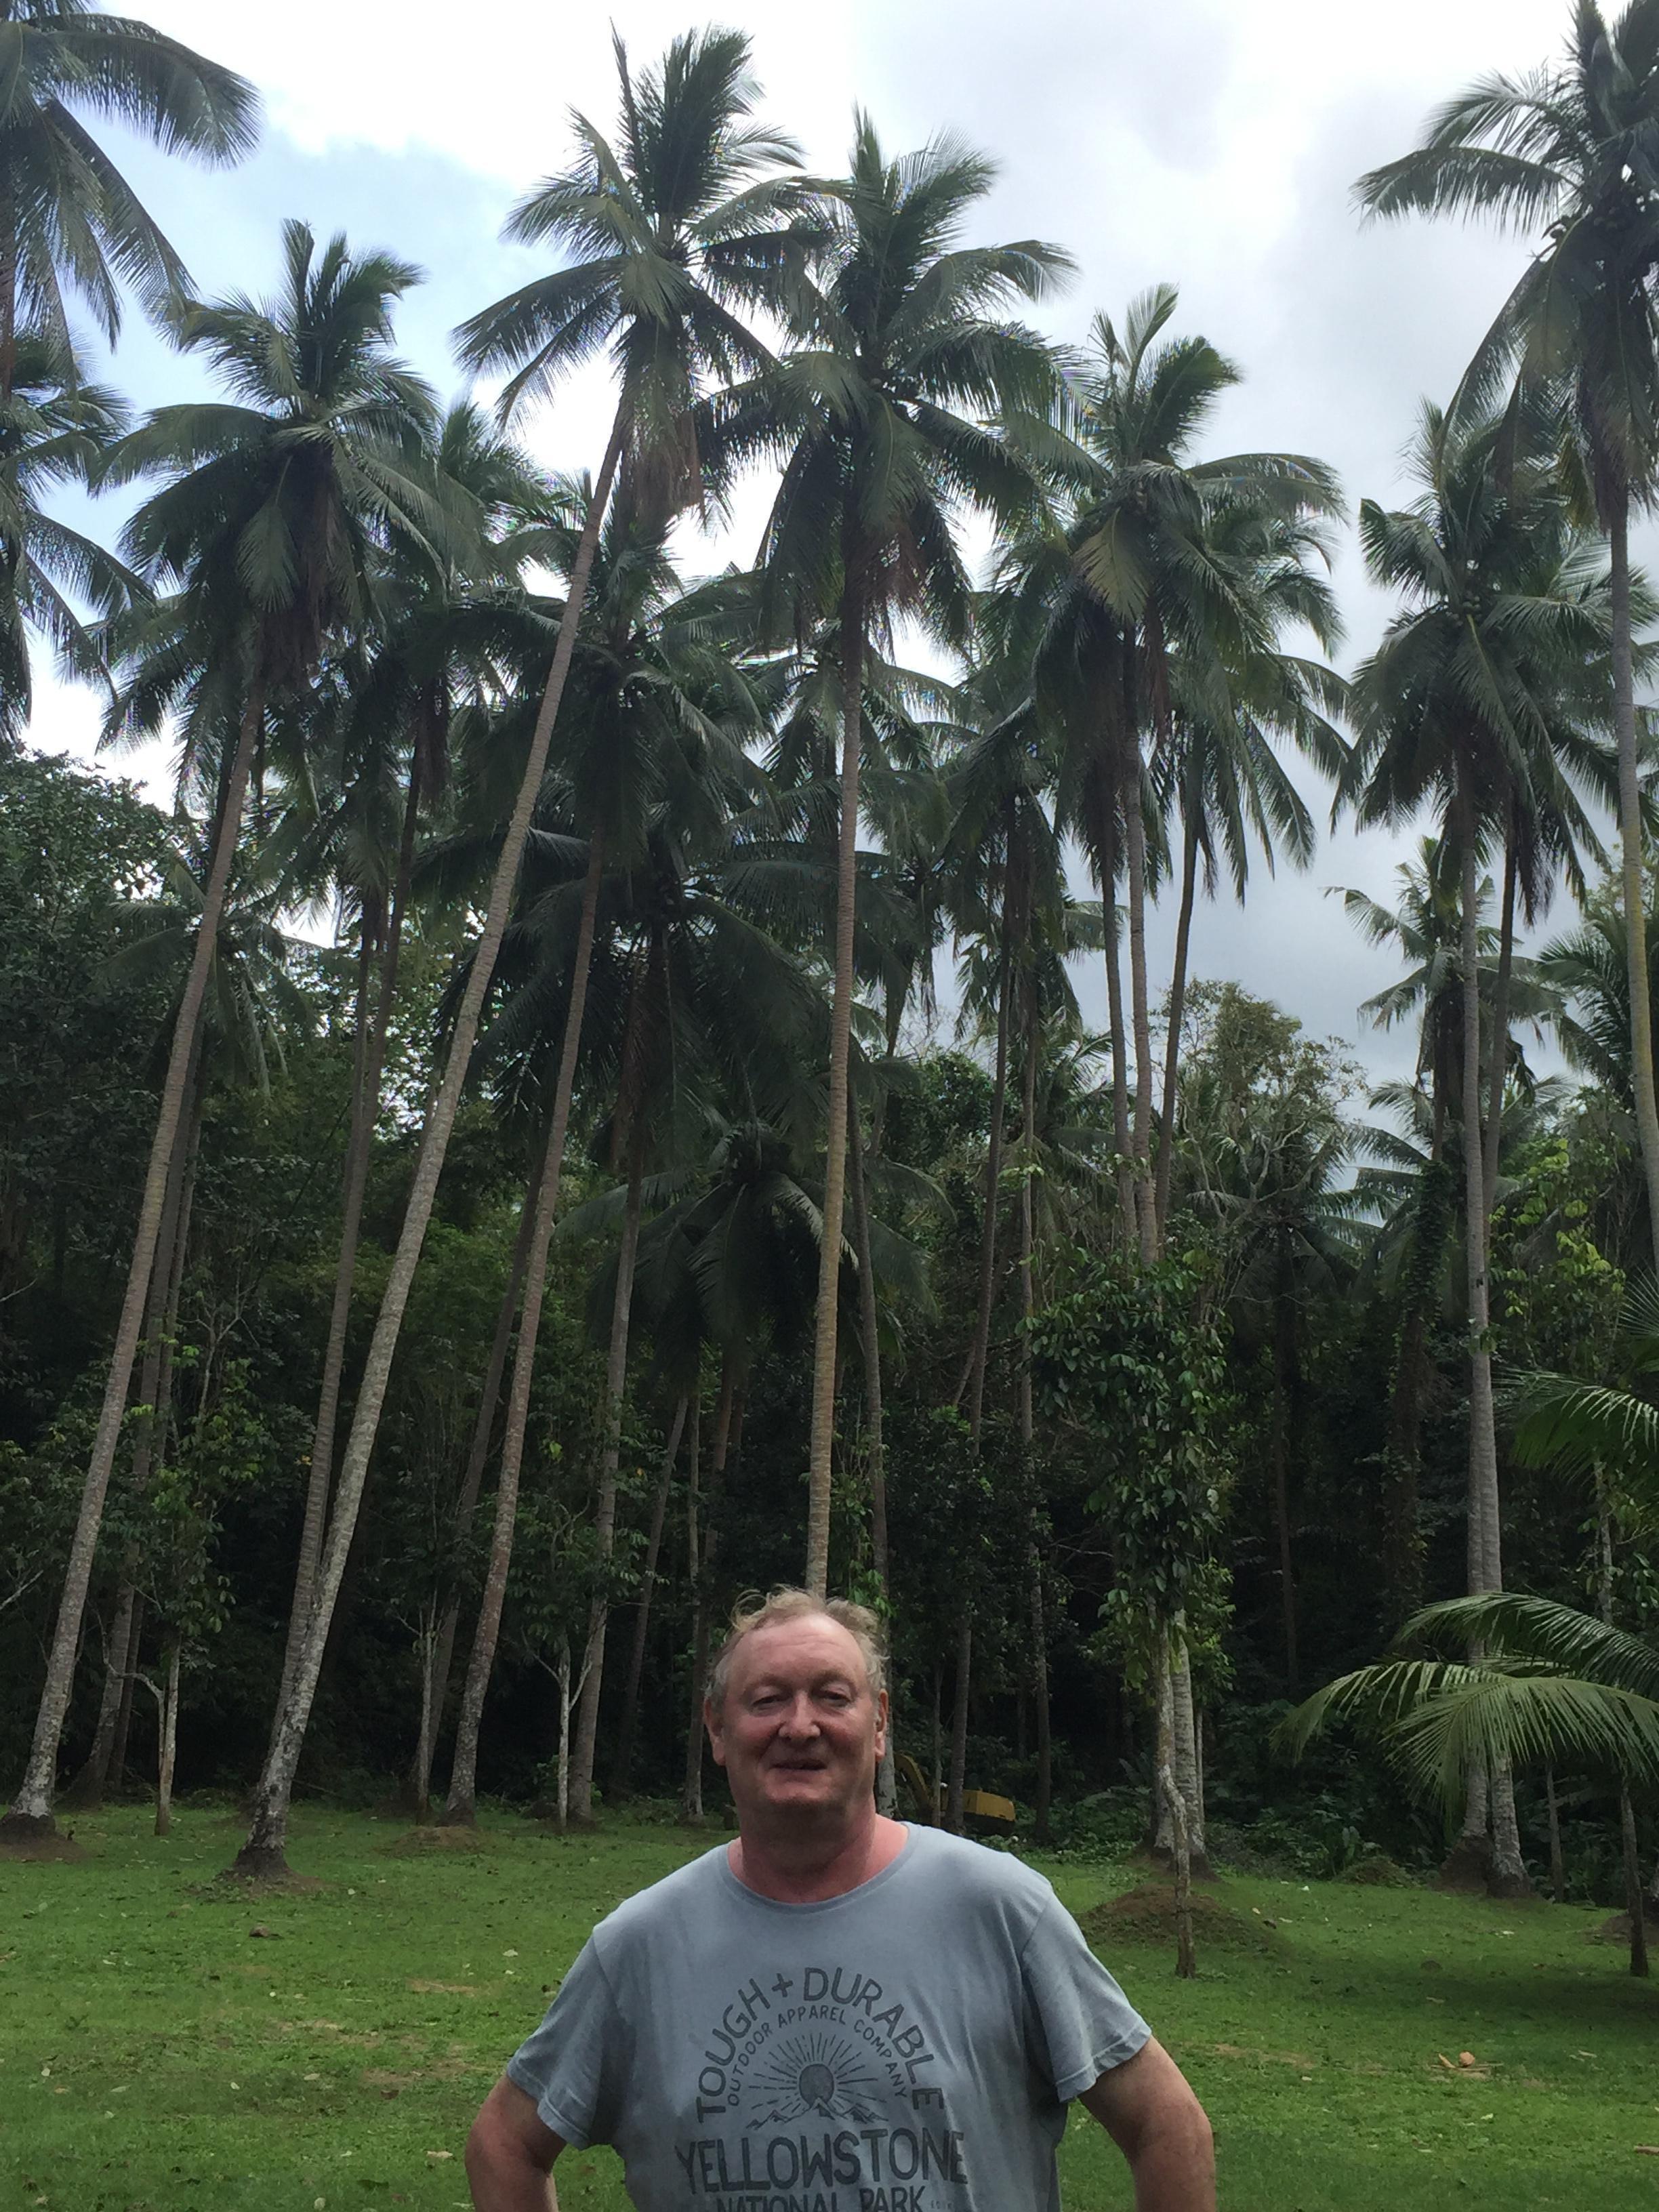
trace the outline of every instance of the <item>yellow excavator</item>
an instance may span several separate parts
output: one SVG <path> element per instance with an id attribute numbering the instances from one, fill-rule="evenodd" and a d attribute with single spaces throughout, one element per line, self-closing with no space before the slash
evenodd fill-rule
<path id="1" fill-rule="evenodd" d="M 1014 1801 L 993 1793 L 965 1788 L 963 1794 L 963 1825 L 1001 1833 L 1012 1831 L 1017 1820 Z M 916 1817 L 924 1824 L 940 1826 L 944 1814 L 943 1792 L 938 1797 L 914 1756 L 897 1753 L 895 1764 L 914 1804 Z"/>

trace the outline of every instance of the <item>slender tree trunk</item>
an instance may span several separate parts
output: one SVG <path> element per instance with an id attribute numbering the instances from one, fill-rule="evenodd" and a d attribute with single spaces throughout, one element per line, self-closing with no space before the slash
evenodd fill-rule
<path id="1" fill-rule="evenodd" d="M 160 1838 L 169 1834 L 176 1756 L 181 1664 L 181 1639 L 175 1634 L 171 1641 L 158 1716 L 159 1740 L 157 1793 L 154 1833 Z"/>
<path id="2" fill-rule="evenodd" d="M 155 1259 L 168 1179 L 186 1102 L 203 1005 L 236 848 L 251 769 L 264 722 L 264 689 L 256 680 L 246 704 L 212 853 L 189 973 L 175 1022 L 128 1273 L 95 1437 L 82 1495 L 27 1763 L 18 1792 L 0 1825 L 0 1833 L 30 1835 L 51 1832 L 58 1749 L 68 1707 L 104 1504 L 117 1450 Z"/>
<path id="3" fill-rule="evenodd" d="M 1618 757 L 1622 899 L 1626 930 L 1632 1085 L 1655 1268 L 1659 1272 L 1659 1103 L 1656 1100 L 1646 932 L 1646 902 L 1633 682 L 1627 493 L 1621 493 L 1609 528 L 1613 715 Z"/>
<path id="4" fill-rule="evenodd" d="M 139 1381 L 139 1406 L 149 1409 L 137 1426 L 131 1474 L 132 1494 L 141 1498 L 148 1488 L 152 1467 L 164 1449 L 168 1413 L 163 1401 L 164 1384 L 170 1399 L 172 1338 L 176 1329 L 204 1094 L 200 1030 L 190 1076 L 187 1133 L 175 1146 L 144 1319 L 144 1351 Z M 108 1782 L 118 1721 L 129 1685 L 125 1670 L 136 1594 L 131 1577 L 136 1570 L 136 1553 L 131 1546 L 123 1564 L 113 1623 L 106 1644 L 106 1671 L 98 1718 L 87 1761 L 60 1801 L 82 1811 L 100 1807 Z"/>
<path id="5" fill-rule="evenodd" d="M 688 1581 L 691 1603 L 691 1656 L 689 1717 L 680 1817 L 685 1826 L 701 1826 L 703 1817 L 702 1790 L 705 1734 L 702 1709 L 708 1665 L 708 1601 L 700 1538 L 700 1463 L 701 1407 L 694 1403 L 688 1472 L 687 1522 Z"/>
<path id="6" fill-rule="evenodd" d="M 459 1547 L 469 1533 L 482 1487 L 494 1423 L 537 1217 L 536 1197 L 544 1175 L 551 1129 L 536 1151 L 489 1356 L 467 1460 L 454 1513 L 454 1534 Z M 459 1592 L 449 1598 L 437 1630 L 432 1659 L 432 1712 L 430 1730 L 424 1735 L 411 1778 L 411 1796 L 417 1820 L 425 1821 L 429 1816 L 431 1771 L 447 1700 L 460 1602 Z"/>
<path id="7" fill-rule="evenodd" d="M 432 1607 L 423 1610 L 416 1639 L 420 1692 L 416 1747 L 412 1774 L 415 1815 L 417 1822 L 424 1823 L 429 1817 L 429 1797 L 426 1793 L 434 1755 L 439 1708 L 434 1693 L 438 1626 Z"/>
<path id="8" fill-rule="evenodd" d="M 1471 1372 L 1468 1497 L 1471 1593 L 1502 1589 L 1500 1508 L 1489 1328 L 1486 1195 L 1481 1127 L 1478 825 L 1467 754 L 1459 752 L 1457 801 L 1462 878 L 1462 958 L 1466 1246 Z M 1494 1767 L 1488 1782 L 1492 1831 L 1490 1888 L 1496 1896 L 1529 1895 L 1531 1887 L 1520 1853 L 1510 1774 L 1506 1767 Z"/>
<path id="9" fill-rule="evenodd" d="M 1184 1620 L 1178 1617 L 1172 1633 L 1173 1656 L 1171 1675 L 1174 1771 L 1186 1814 L 1191 1872 L 1202 1879 L 1209 1876 L 1199 1729 L 1194 1703 L 1189 1652 L 1186 1639 Z"/>
<path id="10" fill-rule="evenodd" d="M 427 1120 L 405 1214 L 363 1371 L 343 1458 L 311 1619 L 289 1695 L 257 1789 L 249 1834 L 235 1864 L 244 1875 L 258 1875 L 283 1870 L 288 1809 L 334 1608 L 352 1541 L 397 1344 L 504 930 L 534 809 L 540 794 L 553 726 L 568 675 L 600 527 L 626 433 L 626 415 L 620 407 L 591 499 L 524 776 L 496 868 L 486 914 L 453 1031 L 443 1075 Z"/>
<path id="11" fill-rule="evenodd" d="M 1115 1153 L 1118 1163 L 1116 1178 L 1126 1251 L 1138 1249 L 1139 1237 L 1127 1085 L 1127 1041 L 1121 968 L 1120 924 L 1115 873 L 1103 888 L 1103 934 L 1108 997 L 1109 1042 L 1113 1069 L 1112 1089 Z"/>
<path id="12" fill-rule="evenodd" d="M 1620 1794 L 1621 1846 L 1626 1906 L 1630 1923 L 1629 1972 L 1633 1976 L 1645 1979 L 1650 1974 L 1646 1934 L 1646 1913 L 1634 1810 L 1628 1787 L 1621 1783 Z"/>
<path id="13" fill-rule="evenodd" d="M 1022 1329 L 1017 1404 L 1018 1425 L 1027 1485 L 1031 1482 L 1035 1432 L 1030 1326 L 1035 1310 L 1034 1271 L 1034 1178 L 1036 1150 L 1036 1078 L 1039 1044 L 1035 992 L 1028 977 L 1025 994 L 1024 1056 L 1022 1072 L 1022 1146 L 1024 1157 L 1019 1207 L 1018 1274 Z M 1027 1565 L 1031 1645 L 1030 1656 L 1036 1753 L 1034 1839 L 1039 1845 L 1049 1842 L 1052 1790 L 1052 1750 L 1050 1693 L 1043 1571 L 1034 1510 Z"/>
<path id="14" fill-rule="evenodd" d="M 883 1395 L 878 1317 L 863 1146 L 858 1112 L 854 1111 L 848 1119 L 848 1168 L 859 1271 L 860 1322 L 864 1370 L 866 1463 L 870 1492 L 872 1560 L 879 1606 L 884 1613 L 888 1597 L 888 1535 L 883 1429 Z M 888 1721 L 876 1782 L 878 1810 L 891 1817 L 896 1806 L 896 1728 L 890 1692 Z"/>
<path id="15" fill-rule="evenodd" d="M 365 933 L 359 991 L 349 1131 L 343 1179 L 341 1237 L 309 1465 L 294 1595 L 288 1628 L 276 1715 L 286 1708 L 297 1659 L 313 1606 L 332 1476 L 335 1438 L 365 1200 L 379 1112 L 386 1049 L 395 994 L 418 819 L 420 789 L 418 769 L 412 767 L 405 805 L 394 887 L 380 966 L 379 989 L 371 1014 L 369 980 L 373 949 Z"/>
<path id="16" fill-rule="evenodd" d="M 950 1766 L 945 1825 L 950 1832 L 959 1836 L 964 1832 L 963 1799 L 972 1672 L 973 1628 L 970 1611 L 964 1606 L 958 1630 Z"/>
<path id="17" fill-rule="evenodd" d="M 127 1644 L 121 1694 L 109 1771 L 109 1786 L 119 1791 L 125 1778 L 134 1691 L 141 1649 L 145 1603 L 142 1592 L 135 1599 Z"/>
<path id="18" fill-rule="evenodd" d="M 532 1209 L 532 1224 L 525 1263 L 521 1310 L 499 1469 L 495 1513 L 489 1564 L 459 1716 L 449 1791 L 441 1820 L 445 1825 L 474 1826 L 477 1745 L 508 1579 L 539 1327 L 546 1287 L 550 1246 L 556 1222 L 563 1152 L 579 1053 L 603 864 L 601 842 L 597 833 L 592 841 L 549 1141 Z M 638 1145 L 629 1188 L 629 1225 L 624 1229 L 624 1246 L 637 1239 L 641 1158 Z M 616 1455 L 607 1443 L 613 1526 Z M 625 1361 L 627 1314 L 622 1319 Z M 631 1259 L 625 1297 L 631 1293 Z M 620 1419 L 620 1407 L 613 1408 L 613 1424 Z"/>
<path id="19" fill-rule="evenodd" d="M 614 1550 L 617 1480 L 634 1278 L 641 1213 L 646 1127 L 643 1098 L 635 1107 L 629 1139 L 629 1178 L 612 1316 L 606 1377 L 605 1434 L 595 1521 L 596 1553 L 602 1573 L 607 1571 Z M 572 1777 L 572 1818 L 579 1827 L 592 1825 L 592 1796 L 609 1605 L 608 1594 L 602 1589 L 595 1594 L 590 1614 Z"/>
<path id="20" fill-rule="evenodd" d="M 1195 893 L 1198 848 L 1198 822 L 1195 800 L 1189 804 L 1183 828 L 1182 878 L 1173 967 L 1164 1071 L 1162 1115 L 1158 1148 L 1155 1192 L 1155 1215 L 1160 1238 L 1167 1220 L 1172 1172 L 1173 1139 L 1176 1122 L 1181 1034 L 1189 954 L 1190 933 Z"/>
<path id="21" fill-rule="evenodd" d="M 848 1070 L 852 1003 L 865 610 L 861 590 L 854 576 L 844 586 L 840 618 L 842 735 L 835 957 L 822 1241 L 814 1340 L 805 1587 L 820 1599 L 827 1593 L 837 1355 L 836 1343 L 848 1103 Z"/>
<path id="22" fill-rule="evenodd" d="M 1158 1767 L 1159 1790 L 1168 1806 L 1173 1839 L 1174 1906 L 1177 1941 L 1177 1977 L 1185 1979 L 1194 1978 L 1196 1972 L 1191 1897 L 1192 1864 L 1187 1811 L 1169 1759 L 1160 1758 Z"/>
<path id="23" fill-rule="evenodd" d="M 1494 988 L 1492 1055 L 1488 1078 L 1488 1102 L 1483 1142 L 1483 1175 L 1486 1237 L 1490 1245 L 1491 1218 L 1495 1202 L 1510 1040 L 1509 1009 L 1513 959 L 1517 870 L 1517 849 L 1513 792 L 1506 805 L 1504 854 L 1498 961 Z"/>
<path id="24" fill-rule="evenodd" d="M 1297 1623 L 1289 1497 L 1289 1392 L 1294 1355 L 1291 1337 L 1294 1326 L 1291 1287 L 1285 1279 L 1289 1271 L 1281 1257 L 1274 1310 L 1273 1401 L 1270 1454 L 1279 1568 L 1282 1627 L 1287 1691 L 1294 1697 L 1298 1688 Z"/>
<path id="25" fill-rule="evenodd" d="M 969 1447 L 977 1451 L 982 1420 L 983 1397 L 995 1285 L 995 1262 L 1000 1205 L 1003 1129 L 1006 1100 L 1010 1011 L 1011 952 L 1005 884 L 1005 913 L 999 964 L 998 1005 L 994 1085 L 990 1112 L 984 1208 L 981 1236 L 975 1323 L 963 1387 L 966 1393 Z"/>
<path id="26" fill-rule="evenodd" d="M 657 1568 L 674 1469 L 689 1408 L 689 1399 L 684 1395 L 678 1401 L 665 1450 L 650 1522 L 610 1793 L 620 1802 L 630 1794 L 632 1762 L 639 1700 Z"/>
<path id="27" fill-rule="evenodd" d="M 1146 943 L 1146 854 L 1144 820 L 1140 811 L 1137 754 L 1136 788 L 1126 793 L 1129 933 L 1132 1009 L 1137 1071 L 1133 1130 L 1133 1145 L 1139 1255 L 1144 1264 L 1152 1265 L 1158 1258 L 1158 1239 L 1150 1160 L 1152 1058 Z"/>
<path id="28" fill-rule="evenodd" d="M 1545 1774 L 1552 1899 L 1559 1905 L 1566 1903 L 1566 1881 L 1559 1805 L 1553 1766 L 1546 1765 Z"/>

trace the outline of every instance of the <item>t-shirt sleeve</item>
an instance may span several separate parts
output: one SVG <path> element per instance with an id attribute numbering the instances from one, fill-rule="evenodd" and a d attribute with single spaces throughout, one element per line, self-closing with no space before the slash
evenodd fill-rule
<path id="1" fill-rule="evenodd" d="M 1112 1975 L 1094 1955 L 1073 1916 L 1051 1895 L 1036 1924 L 1021 1955 L 1028 2041 L 1032 2063 L 1062 2103 L 1075 2097 L 1107 2073 L 1134 2056 L 1149 2039 L 1150 2030 Z"/>
<path id="2" fill-rule="evenodd" d="M 591 1938 L 571 1967 L 541 2023 L 507 2062 L 507 2076 L 534 2100 L 541 2121 L 574 2148 L 611 2140 L 628 2063 L 626 2035 L 603 1963 Z"/>

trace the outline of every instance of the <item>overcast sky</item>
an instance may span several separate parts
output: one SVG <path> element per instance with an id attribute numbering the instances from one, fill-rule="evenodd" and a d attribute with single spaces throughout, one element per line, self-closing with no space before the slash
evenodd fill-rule
<path id="1" fill-rule="evenodd" d="M 1484 71 L 1530 68 L 1561 46 L 1566 0 L 1397 0 L 1385 11 L 1333 6 L 1330 0 L 923 0 L 804 7 L 751 0 L 712 16 L 750 30 L 769 115 L 800 139 L 813 169 L 843 167 L 855 101 L 896 152 L 953 131 L 996 157 L 1001 173 L 978 227 L 982 240 L 1040 235 L 1070 249 L 1080 276 L 1043 318 L 1056 336 L 1079 337 L 1091 315 L 1163 279 L 1181 286 L 1178 328 L 1206 335 L 1245 374 L 1221 411 L 1207 450 L 1284 447 L 1319 455 L 1338 470 L 1350 499 L 1404 497 L 1400 458 L 1421 394 L 1443 398 L 1519 269 L 1525 246 L 1487 229 L 1416 223 L 1361 228 L 1350 192 L 1359 173 L 1407 149 L 1431 106 Z M 604 12 L 536 0 L 472 0 L 462 9 L 421 0 L 152 0 L 134 10 L 252 78 L 268 103 L 260 151 L 236 172 L 207 173 L 125 147 L 122 161 L 207 292 L 269 286 L 283 216 L 403 252 L 428 272 L 399 321 L 402 347 L 446 394 L 459 388 L 447 342 L 454 323 L 523 280 L 537 264 L 495 236 L 511 200 L 566 157 L 571 106 L 609 127 L 614 82 Z M 1355 883 L 1392 900 L 1395 843 L 1341 831 L 1327 839 L 1307 876 L 1258 874 L 1243 914 L 1228 901 L 1201 913 L 1194 932 L 1194 973 L 1238 978 L 1392 1073 L 1410 1060 L 1409 1042 L 1381 1038 L 1358 1021 L 1357 1003 L 1390 978 L 1392 963 L 1360 945 L 1323 887 Z M 528 443 L 557 466 L 596 463 L 609 406 L 596 377 L 524 425 Z M 178 397 L 200 380 L 133 321 L 112 374 L 140 406 Z M 1387 610 L 1364 586 L 1350 536 L 1336 569 L 1352 662 L 1374 641 Z M 639 65 L 696 15 L 655 0 L 618 0 L 613 18 Z M 37 717 L 36 742 L 90 752 L 97 714 L 88 696 L 47 690 Z M 1104 1018 L 1097 967 L 1083 981 L 1091 1017 Z M 165 761 L 128 763 L 165 793 Z M 1170 927 L 1152 940 L 1166 968 Z"/>

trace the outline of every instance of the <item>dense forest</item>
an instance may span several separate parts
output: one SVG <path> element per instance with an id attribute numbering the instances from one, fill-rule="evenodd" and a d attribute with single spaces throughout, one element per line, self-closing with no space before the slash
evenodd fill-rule
<path id="1" fill-rule="evenodd" d="M 1316 457 L 1211 450 L 1214 406 L 1243 373 L 1160 287 L 1058 348 L 1027 319 L 1068 274 L 1060 246 L 981 237 L 991 163 L 951 138 L 898 154 L 860 116 L 846 177 L 811 177 L 763 110 L 740 34 L 693 31 L 646 67 L 617 47 L 615 114 L 570 119 L 563 156 L 506 218 L 545 270 L 455 333 L 477 398 L 445 408 L 397 352 L 396 317 L 417 272 L 380 244 L 283 227 L 270 295 L 204 301 L 97 139 L 112 118 L 186 159 L 234 162 L 258 129 L 253 88 L 173 40 L 74 0 L 19 0 L 0 40 L 0 1744 L 16 1838 L 126 1787 L 234 1790 L 250 1818 L 244 1870 L 280 1870 L 296 1791 L 467 1824 L 487 1793 L 578 1823 L 630 1795 L 705 1816 L 699 1686 L 732 1599 L 780 1581 L 861 1595 L 890 1623 L 898 1764 L 883 1790 L 959 1827 L 969 1790 L 1014 1798 L 1021 1832 L 1079 1853 L 1145 1840 L 1187 1875 L 1207 1858 L 1638 1900 L 1656 1843 L 1659 1151 L 1653 1043 L 1652 736 L 1639 703 L 1656 606 L 1628 544 L 1659 483 L 1659 0 L 1574 10 L 1559 58 L 1461 95 L 1357 192 L 1365 210 L 1509 222 L 1516 286 L 1456 390 L 1418 406 L 1410 506 L 1357 505 L 1365 566 L 1394 608 L 1376 650 L 1345 674 L 1329 568 L 1348 495 Z M 1324 817 L 1413 830 L 1391 904 L 1350 890 L 1328 911 L 1398 961 L 1365 1016 L 1416 1040 L 1415 1078 L 1382 1087 L 1287 1007 L 1188 973 L 1194 908 L 1317 859 Z M 107 743 L 172 739 L 173 805 L 30 747 L 31 665 L 42 652 L 103 693 Z M 77 313 L 113 341 L 135 299 L 219 393 L 146 414 L 86 374 Z M 584 477 L 548 475 L 519 441 L 571 370 L 610 373 L 613 425 Z M 719 518 L 751 480 L 771 501 L 753 567 L 691 574 L 684 520 Z M 73 530 L 52 506 L 62 488 L 111 495 L 109 542 Z M 1176 915 L 1172 971 L 1149 960 L 1148 908 Z M 1078 996 L 1091 967 L 1110 1011 L 1096 1035 Z"/>

